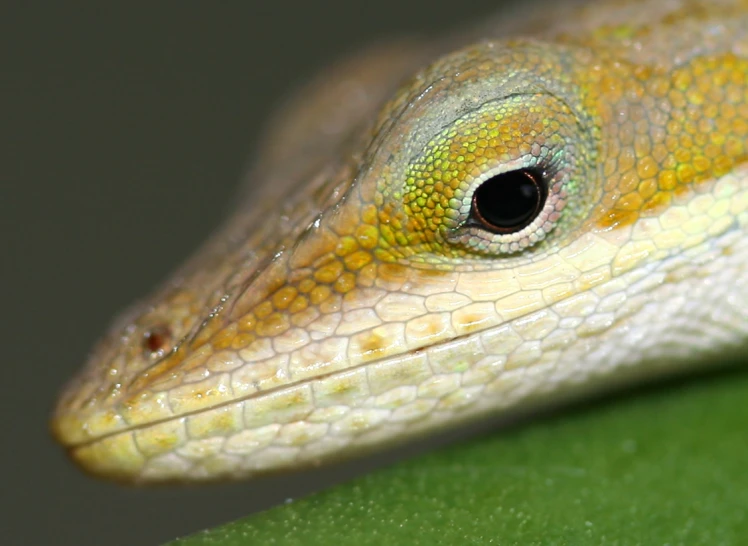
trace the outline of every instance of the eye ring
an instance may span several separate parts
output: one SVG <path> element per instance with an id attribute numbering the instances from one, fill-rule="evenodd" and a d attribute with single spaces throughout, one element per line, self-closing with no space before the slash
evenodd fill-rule
<path id="1" fill-rule="evenodd" d="M 573 160 L 569 161 L 562 166 L 563 153 L 559 151 L 545 160 L 539 161 L 535 158 L 521 157 L 493 168 L 487 168 L 484 172 L 470 181 L 472 188 L 467 191 L 462 200 L 460 211 L 463 221 L 458 221 L 451 231 L 445 231 L 445 239 L 451 243 L 481 254 L 505 255 L 519 252 L 542 241 L 558 224 L 568 198 L 569 170 L 573 168 Z M 506 181 L 520 186 L 527 183 L 532 190 L 529 200 L 521 201 L 527 206 L 518 217 L 506 216 L 504 225 L 498 225 L 485 208 L 478 208 L 485 195 L 479 190 L 485 189 L 489 198 L 492 193 L 502 200 Z M 513 211 L 511 206 L 505 210 Z M 483 187 L 487 181 L 489 186 Z"/>
<path id="2" fill-rule="evenodd" d="M 496 234 L 508 234 L 517 233 L 532 223 L 542 211 L 546 201 L 548 192 L 548 185 L 543 172 L 536 169 L 517 169 L 486 178 L 473 192 L 467 225 L 479 227 Z"/>

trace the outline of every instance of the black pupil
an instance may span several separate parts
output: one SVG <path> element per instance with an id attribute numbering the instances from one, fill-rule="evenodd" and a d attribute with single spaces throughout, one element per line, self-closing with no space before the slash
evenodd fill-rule
<path id="1" fill-rule="evenodd" d="M 473 218 L 488 229 L 501 233 L 510 233 L 518 231 L 530 224 L 542 210 L 545 199 L 545 189 L 542 183 L 540 174 L 529 170 L 518 170 L 505 173 L 489 178 L 480 185 L 474 193 L 472 203 Z"/>

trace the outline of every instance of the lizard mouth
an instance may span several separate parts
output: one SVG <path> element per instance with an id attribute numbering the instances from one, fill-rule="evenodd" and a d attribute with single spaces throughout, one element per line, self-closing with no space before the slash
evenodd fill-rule
<path id="1" fill-rule="evenodd" d="M 333 371 L 242 396 L 225 400 L 194 410 L 161 418 L 155 418 L 129 424 L 118 412 L 117 406 L 86 414 L 78 412 L 58 411 L 53 417 L 50 424 L 51 432 L 59 442 L 69 449 L 87 448 L 99 442 L 124 434 L 136 433 L 213 412 L 219 412 L 234 405 L 262 399 L 285 399 L 285 393 L 297 391 L 318 383 L 348 379 L 347 384 L 340 384 L 335 391 L 341 400 L 346 396 L 357 396 L 362 387 L 363 377 L 370 368 L 393 368 L 403 361 L 424 361 L 427 351 L 437 354 L 443 352 L 447 355 L 454 355 L 465 348 L 472 351 L 472 357 L 458 356 L 453 366 L 457 369 L 465 368 L 479 358 L 476 336 L 478 331 L 452 338 L 444 339 L 430 345 L 407 350 L 401 353 L 391 353 L 381 357 L 374 350 L 368 360 Z M 411 373 L 392 373 L 391 385 L 400 386 L 398 380 L 406 382 L 414 377 L 425 374 L 426 369 L 420 369 L 421 374 Z M 107 428 L 99 423 L 109 423 Z M 352 377 L 360 376 L 358 381 Z"/>

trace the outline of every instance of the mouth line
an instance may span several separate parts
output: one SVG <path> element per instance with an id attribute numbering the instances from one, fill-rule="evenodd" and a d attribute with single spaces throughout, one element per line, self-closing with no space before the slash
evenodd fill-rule
<path id="1" fill-rule="evenodd" d="M 81 442 L 67 444 L 67 449 L 73 451 L 93 445 L 112 437 L 145 429 L 162 424 L 188 418 L 200 414 L 268 395 L 309 383 L 352 371 L 363 367 L 415 356 L 427 350 L 440 347 L 450 343 L 457 343 L 461 341 L 502 326 L 507 322 L 502 322 L 488 328 L 463 334 L 459 336 L 451 337 L 429 345 L 405 351 L 398 354 L 370 360 L 315 376 L 264 390 L 251 393 L 244 396 L 218 403 L 212 406 L 202 408 L 172 416 L 127 426 L 121 429 L 108 432 Z M 523 318 L 529 313 L 515 318 L 514 320 Z"/>

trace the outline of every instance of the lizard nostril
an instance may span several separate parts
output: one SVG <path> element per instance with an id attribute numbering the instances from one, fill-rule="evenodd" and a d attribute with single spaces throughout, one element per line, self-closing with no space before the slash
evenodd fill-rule
<path id="1" fill-rule="evenodd" d="M 145 332 L 143 338 L 143 348 L 151 354 L 164 352 L 171 337 L 171 331 L 167 326 L 161 325 L 153 328 Z"/>

